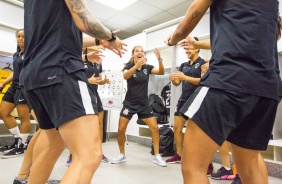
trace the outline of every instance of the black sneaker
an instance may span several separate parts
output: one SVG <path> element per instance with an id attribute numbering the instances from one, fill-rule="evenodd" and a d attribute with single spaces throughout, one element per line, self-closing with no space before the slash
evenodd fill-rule
<path id="1" fill-rule="evenodd" d="M 238 174 L 237 173 L 232 183 L 230 184 L 242 184 L 241 180 Z"/>
<path id="2" fill-rule="evenodd" d="M 233 173 L 233 170 L 232 169 L 228 170 L 225 169 L 225 167 L 221 167 L 217 172 L 218 173 L 212 173 L 211 176 L 212 179 L 221 180 L 233 180 L 235 177 Z"/>
<path id="3" fill-rule="evenodd" d="M 6 146 L 1 146 L 0 148 L 0 152 L 4 153 L 4 154 L 9 152 L 15 148 L 16 148 L 19 142 L 20 139 L 21 141 L 21 138 L 15 138 L 15 139 L 14 143 L 10 146 L 4 145 Z"/>
<path id="4" fill-rule="evenodd" d="M 18 145 L 20 146 L 13 149 L 7 153 L 6 153 L 1 157 L 4 159 L 12 158 L 15 157 L 20 156 L 24 154 L 24 144 L 20 144 L 22 145 Z"/>
<path id="5" fill-rule="evenodd" d="M 22 179 L 20 179 L 16 177 L 13 182 L 13 184 L 27 184 L 28 182 L 28 178 Z"/>

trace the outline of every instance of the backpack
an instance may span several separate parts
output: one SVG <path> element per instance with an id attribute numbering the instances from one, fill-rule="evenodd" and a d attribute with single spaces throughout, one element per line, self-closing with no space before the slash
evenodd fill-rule
<path id="1" fill-rule="evenodd" d="M 160 127 L 159 130 L 160 138 L 159 151 L 162 157 L 163 156 L 172 156 L 174 153 L 174 134 L 171 128 L 166 126 L 162 126 L 164 127 Z M 154 153 L 153 142 L 151 145 L 151 154 L 154 155 Z"/>
<path id="2" fill-rule="evenodd" d="M 165 124 L 167 123 L 167 119 L 166 108 L 162 99 L 162 97 L 153 93 L 149 95 L 149 105 L 152 109 L 157 119 L 157 123 L 160 124 Z"/>

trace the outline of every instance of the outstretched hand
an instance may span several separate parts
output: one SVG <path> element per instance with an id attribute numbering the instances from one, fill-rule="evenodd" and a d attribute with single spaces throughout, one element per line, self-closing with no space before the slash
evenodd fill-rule
<path id="1" fill-rule="evenodd" d="M 101 43 L 103 47 L 108 49 L 112 51 L 121 57 L 122 57 L 122 53 L 123 55 L 127 50 L 126 48 L 127 44 L 123 42 L 117 37 L 115 41 L 110 42 L 106 40 L 101 40 Z M 112 32 L 117 35 L 120 31 L 121 30 L 117 30 L 115 31 Z"/>

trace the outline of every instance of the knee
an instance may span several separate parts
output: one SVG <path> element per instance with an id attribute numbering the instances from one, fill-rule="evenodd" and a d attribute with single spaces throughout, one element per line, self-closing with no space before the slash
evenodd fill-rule
<path id="1" fill-rule="evenodd" d="M 173 128 L 174 132 L 174 133 L 178 134 L 182 134 L 182 129 L 184 129 L 180 126 L 175 124 Z"/>
<path id="2" fill-rule="evenodd" d="M 118 134 L 121 135 L 125 134 L 126 130 L 126 127 L 120 126 L 118 129 Z"/>
<path id="3" fill-rule="evenodd" d="M 79 159 L 81 162 L 82 160 L 83 167 L 88 167 L 90 169 L 97 168 L 100 163 L 102 159 L 102 150 L 98 150 L 98 149 L 93 152 L 92 151 L 88 151 L 83 154 L 82 155 Z"/>
<path id="4" fill-rule="evenodd" d="M 22 116 L 19 116 L 19 119 L 21 123 L 26 124 L 30 124 L 31 122 L 30 123 L 30 118 L 28 114 L 28 116 L 26 115 Z"/>

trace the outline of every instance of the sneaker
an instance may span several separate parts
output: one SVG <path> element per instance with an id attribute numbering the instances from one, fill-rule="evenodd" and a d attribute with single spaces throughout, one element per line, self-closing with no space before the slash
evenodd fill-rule
<path id="1" fill-rule="evenodd" d="M 210 163 L 207 170 L 207 175 L 210 176 L 208 175 L 212 174 L 213 170 L 214 170 L 213 163 Z"/>
<path id="2" fill-rule="evenodd" d="M 124 154 L 120 153 L 117 157 L 118 158 L 113 159 L 111 163 L 114 164 L 118 164 L 124 162 L 126 162 L 126 156 Z"/>
<path id="3" fill-rule="evenodd" d="M 242 184 L 241 180 L 238 174 L 236 174 L 234 179 L 232 183 L 230 184 Z"/>
<path id="4" fill-rule="evenodd" d="M 59 184 L 61 180 L 48 180 L 46 184 Z"/>
<path id="5" fill-rule="evenodd" d="M 108 163 L 109 159 L 108 161 L 108 158 L 103 155 L 102 158 L 101 162 L 106 163 Z"/>
<path id="6" fill-rule="evenodd" d="M 232 169 L 228 170 L 225 169 L 225 167 L 221 167 L 217 172 L 218 173 L 212 173 L 211 176 L 212 179 L 221 180 L 233 180 L 235 177 L 233 173 L 233 170 Z"/>
<path id="7" fill-rule="evenodd" d="M 66 164 L 67 167 L 69 167 L 72 161 L 72 156 L 71 153 L 68 157 Z"/>
<path id="8" fill-rule="evenodd" d="M 6 153 L 1 157 L 4 159 L 6 159 L 20 156 L 24 154 L 24 144 L 20 144 L 22 145 L 19 145 L 19 147 L 17 147 Z"/>
<path id="9" fill-rule="evenodd" d="M 158 155 L 154 156 L 153 160 L 153 164 L 154 163 L 160 166 L 165 167 L 167 166 L 167 164 L 162 158 L 160 154 L 156 154 Z"/>
<path id="10" fill-rule="evenodd" d="M 16 177 L 13 182 L 13 184 L 27 184 L 28 182 L 28 178 L 22 179 L 21 179 L 17 177 Z"/>
<path id="11" fill-rule="evenodd" d="M 6 146 L 1 146 L 0 148 L 0 152 L 4 153 L 4 154 L 9 152 L 15 148 L 16 148 L 20 141 L 20 145 L 21 143 L 21 138 L 15 138 L 15 139 L 14 143 L 10 146 L 4 145 Z"/>
<path id="12" fill-rule="evenodd" d="M 181 163 L 181 158 L 177 153 L 175 154 L 171 157 L 166 160 L 167 163 Z"/>

